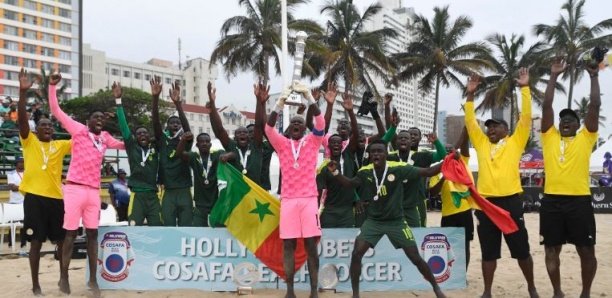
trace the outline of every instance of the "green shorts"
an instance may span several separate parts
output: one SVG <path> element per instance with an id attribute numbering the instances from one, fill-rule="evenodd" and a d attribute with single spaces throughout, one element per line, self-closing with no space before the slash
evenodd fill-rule
<path id="1" fill-rule="evenodd" d="M 411 230 L 406 221 L 402 219 L 384 222 L 370 219 L 366 219 L 362 226 L 361 225 L 360 233 L 357 237 L 357 239 L 365 241 L 369 243 L 374 248 L 381 238 L 386 234 L 393 246 L 397 249 L 399 248 L 412 247 L 416 246 L 415 239 Z"/>
<path id="2" fill-rule="evenodd" d="M 355 220 L 352 206 L 349 206 L 349 208 L 338 208 L 333 206 L 331 207 L 326 207 L 320 216 L 320 222 L 322 228 L 351 228 L 355 226 Z"/>
<path id="3" fill-rule="evenodd" d="M 413 228 L 417 227 L 421 227 L 420 213 L 417 207 L 409 209 L 405 209 L 403 210 L 404 218 L 409 227 Z"/>

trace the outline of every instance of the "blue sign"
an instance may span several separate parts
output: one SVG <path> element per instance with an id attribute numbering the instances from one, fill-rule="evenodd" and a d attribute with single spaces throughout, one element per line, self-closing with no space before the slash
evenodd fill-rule
<path id="1" fill-rule="evenodd" d="M 98 280 L 101 289 L 146 290 L 179 289 L 195 289 L 211 291 L 235 291 L 238 287 L 233 281 L 234 268 L 242 263 L 253 263 L 257 269 L 258 281 L 253 288 L 285 288 L 284 281 L 260 262 L 223 228 L 169 227 L 133 227 L 100 227 L 99 233 Z M 413 232 L 421 255 L 428 264 L 442 289 L 462 289 L 466 287 L 464 228 L 414 228 Z M 361 291 L 427 290 L 432 288 L 401 250 L 396 250 L 385 236 L 374 249 L 368 251 L 362 261 Z M 333 264 L 337 269 L 338 283 L 335 287 L 337 291 L 351 292 L 349 271 L 350 259 L 358 229 L 324 229 L 322 238 L 318 246 L 320 268 L 327 264 Z M 305 265 L 295 276 L 296 289 L 309 290 L 308 272 Z"/>

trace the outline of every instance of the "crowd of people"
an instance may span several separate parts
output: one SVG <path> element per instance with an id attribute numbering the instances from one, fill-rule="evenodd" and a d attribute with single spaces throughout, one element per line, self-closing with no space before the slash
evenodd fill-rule
<path id="1" fill-rule="evenodd" d="M 475 214 L 482 253 L 483 297 L 491 297 L 494 274 L 501 254 L 501 239 L 504 235 L 512 258 L 516 259 L 527 283 L 530 297 L 538 297 L 533 275 L 533 264 L 519 195 L 522 191 L 518 165 L 531 130 L 531 94 L 528 71 L 521 68 L 517 81 L 522 97 L 521 115 L 512 135 L 505 119 L 487 119 L 484 132 L 475 118 L 474 98 L 482 79 L 478 75 L 471 76 L 466 86 L 465 127 L 451 157 L 467 165 L 469 158 L 477 158 L 479 166 L 478 192 L 491 203 L 508 212 L 519 230 L 506 236 L 484 212 L 473 209 L 466 198 L 458 200 L 451 192 L 452 185 L 441 173 L 447 151 L 433 133 L 425 135 L 436 151 L 418 149 L 424 134 L 417 127 L 396 131 L 401 120 L 392 106 L 393 95 L 385 94 L 383 118 L 377 106 L 366 99 L 372 95 L 365 92 L 359 115 L 371 114 L 377 126 L 376 134 L 369 136 L 358 130 L 352 92 L 343 93 L 341 103 L 349 120 L 339 121 L 335 132 L 329 131 L 333 106 L 338 94 L 336 85 L 331 82 L 322 90 L 309 88 L 297 81 L 282 92 L 272 112 L 266 116 L 265 106 L 269 98 L 269 87 L 260 82 L 253 87 L 256 103 L 255 124 L 236 129 L 232 138 L 226 131 L 216 108 L 217 90 L 208 84 L 210 118 L 214 134 L 224 150 L 211 150 L 211 137 L 208 133 L 193 134 L 183 111 L 179 83 L 172 84 L 169 94 L 177 113 L 169 118 L 163 129 L 159 114 L 159 103 L 162 84 L 158 76 L 151 80 L 153 131 L 140 126 L 132 130 L 122 104 L 122 88 L 117 82 L 111 86 L 123 142 L 102 130 L 106 119 L 104 111 L 92 111 L 86 124 L 77 123 L 59 108 L 55 91 L 62 78 L 57 72 L 50 75 L 49 104 L 51 112 L 71 136 L 71 140 L 53 140 L 53 123 L 47 118 L 40 118 L 33 132 L 27 122 L 26 92 L 33 85 L 25 71 L 20 72 L 20 97 L 18 105 L 19 138 L 23 147 L 25 169 L 19 189 L 24 195 L 25 229 L 30 245 L 33 294 L 43 293 L 37 278 L 41 244 L 48 238 L 60 247 L 60 290 L 70 294 L 68 271 L 74 240 L 81 221 L 86 231 L 90 273 L 88 286 L 99 295 L 96 277 L 97 233 L 100 210 L 100 170 L 107 147 L 127 151 L 130 175 L 126 182 L 125 171 L 118 171 L 119 178 L 112 183 L 112 200 L 131 225 L 208 226 L 208 217 L 218 197 L 216 170 L 219 162 L 228 163 L 261 187 L 270 191 L 270 159 L 275 152 L 280 161 L 280 236 L 284 244 L 284 258 L 288 297 L 293 297 L 294 253 L 298 241 L 304 241 L 311 284 L 311 297 L 317 297 L 318 259 L 316 245 L 324 228 L 360 228 L 351 258 L 350 273 L 354 297 L 358 297 L 362 256 L 386 234 L 395 248 L 401 249 L 432 287 L 437 297 L 445 297 L 427 264 L 420 255 L 411 228 L 426 226 L 426 199 L 429 194 L 440 194 L 442 203 L 442 227 L 464 227 L 466 243 L 466 265 L 470 260 L 469 241 L 473 239 Z M 561 246 L 567 242 L 575 245 L 582 264 L 583 297 L 588 297 L 597 266 L 595 255 L 595 224 L 588 180 L 590 151 L 597 137 L 600 94 L 596 69 L 587 69 L 591 82 L 591 99 L 583 130 L 576 112 L 565 108 L 559 114 L 559 127 L 554 127 L 553 97 L 556 78 L 565 71 L 565 63 L 560 60 L 553 64 L 543 106 L 542 137 L 547 181 L 540 215 L 540 236 L 545 249 L 546 266 L 556 297 L 563 297 L 559 274 Z M 292 117 L 284 132 L 276 130 L 276 122 L 292 92 L 302 96 L 302 112 Z M 72 157 L 65 183 L 61 181 L 63 156 L 70 153 Z M 477 157 L 469 157 L 468 140 L 476 148 Z M 322 96 L 328 107 L 322 113 L 318 104 Z M 318 165 L 318 155 L 323 146 L 324 162 Z"/>

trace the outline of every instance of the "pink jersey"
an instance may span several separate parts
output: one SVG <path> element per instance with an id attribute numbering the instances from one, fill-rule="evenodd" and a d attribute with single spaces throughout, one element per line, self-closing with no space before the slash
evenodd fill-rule
<path id="1" fill-rule="evenodd" d="M 96 188 L 100 187 L 101 166 L 104 158 L 104 154 L 107 148 L 116 149 L 125 149 L 123 142 L 113 138 L 108 132 L 103 131 L 98 135 L 89 132 L 88 127 L 74 120 L 62 111 L 59 105 L 56 95 L 56 85 L 49 85 L 49 104 L 51 112 L 71 135 L 72 141 L 71 161 L 69 167 L 66 180 L 76 183 L 89 186 Z"/>
<path id="2" fill-rule="evenodd" d="M 318 152 L 324 137 L 324 133 L 325 121 L 322 115 L 314 116 L 314 127 L 313 132 L 303 137 L 303 141 L 297 161 L 298 167 L 294 166 L 296 162 L 294 158 L 293 148 L 297 149 L 301 140 L 293 140 L 282 135 L 275 128 L 268 125 L 265 126 L 265 132 L 270 143 L 275 150 L 279 158 L 282 180 L 281 198 L 285 199 L 296 198 L 316 197 L 318 194 L 316 183 L 316 167 L 318 159 Z"/>

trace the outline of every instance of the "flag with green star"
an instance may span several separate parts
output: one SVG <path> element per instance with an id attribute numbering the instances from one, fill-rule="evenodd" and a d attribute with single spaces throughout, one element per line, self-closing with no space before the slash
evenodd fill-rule
<path id="1" fill-rule="evenodd" d="M 229 164 L 225 163 L 219 163 L 217 170 L 219 193 L 219 197 L 211 211 L 209 219 L 211 226 L 223 224 L 232 235 L 252 252 L 259 260 L 282 278 L 285 279 L 283 263 L 283 243 L 279 235 L 280 201 Z M 298 241 L 295 256 L 296 271 L 306 262 L 306 255 L 302 241 Z"/>

